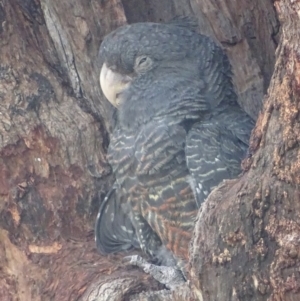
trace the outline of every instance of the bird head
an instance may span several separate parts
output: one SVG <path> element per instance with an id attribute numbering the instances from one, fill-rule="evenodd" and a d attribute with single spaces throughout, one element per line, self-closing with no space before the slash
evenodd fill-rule
<path id="1" fill-rule="evenodd" d="M 118 108 L 119 114 L 119 120 L 125 127 L 133 124 L 137 126 L 146 121 L 165 114 L 169 116 L 175 107 L 178 115 L 180 108 L 184 108 L 189 106 L 190 110 L 205 110 L 210 107 L 210 103 L 204 99 L 208 75 L 215 50 L 219 48 L 211 39 L 196 32 L 190 22 L 182 20 L 176 21 L 164 24 L 152 23 L 137 23 L 121 27 L 112 32 L 105 37 L 100 47 L 99 54 L 102 65 L 100 73 L 100 83 L 103 93 L 111 104 Z M 193 106 L 187 105 L 186 102 L 193 102 Z"/>

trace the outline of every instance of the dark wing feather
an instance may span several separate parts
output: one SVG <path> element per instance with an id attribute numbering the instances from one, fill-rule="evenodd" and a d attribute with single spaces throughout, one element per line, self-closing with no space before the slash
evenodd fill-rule
<path id="1" fill-rule="evenodd" d="M 107 194 L 102 203 L 100 207 L 96 222 L 95 229 L 95 239 L 98 250 L 103 254 L 114 253 L 121 251 L 129 250 L 135 247 L 139 247 L 136 236 L 134 228 L 129 217 L 129 215 L 125 207 L 121 205 L 120 200 L 117 195 L 117 185 L 115 184 Z"/>
<path id="2" fill-rule="evenodd" d="M 132 206 L 133 210 L 138 212 L 150 226 L 154 233 L 158 235 L 164 246 L 178 256 L 187 257 L 188 250 L 186 247 L 190 240 L 195 217 L 198 208 L 194 198 L 193 193 L 187 180 L 189 173 L 186 165 L 185 156 L 185 149 L 186 131 L 182 126 L 174 124 L 173 118 L 162 118 L 164 119 L 152 121 L 143 126 L 136 136 L 136 149 L 134 155 L 136 164 L 134 169 L 138 184 L 132 195 Z M 152 249 L 158 245 L 147 245 L 146 249 L 151 250 L 152 254 L 164 261 L 170 256 L 158 249 Z M 142 191 L 146 190 L 145 195 Z M 137 198 L 134 197 L 137 192 Z"/>
<path id="3" fill-rule="evenodd" d="M 196 123 L 188 133 L 186 149 L 187 164 L 191 175 L 191 185 L 199 205 L 206 199 L 211 190 L 215 187 L 224 179 L 229 179 L 236 178 L 241 172 L 241 160 L 245 158 L 248 147 L 248 143 L 251 131 L 253 127 L 253 120 L 238 108 L 231 107 L 229 112 L 208 118 L 202 122 Z"/>
<path id="4" fill-rule="evenodd" d="M 186 246 L 190 239 L 192 227 L 197 210 L 197 206 L 191 189 L 187 181 L 188 171 L 186 164 L 184 151 L 186 135 L 186 131 L 180 125 L 168 124 L 173 120 L 165 118 L 161 120 L 151 121 L 133 133 L 125 130 L 117 129 L 112 136 L 108 155 L 109 161 L 116 177 L 116 184 L 106 197 L 100 209 L 96 227 L 96 240 L 99 250 L 103 253 L 115 252 L 137 246 L 161 262 L 172 262 L 172 257 L 165 247 L 185 257 L 187 250 Z"/>

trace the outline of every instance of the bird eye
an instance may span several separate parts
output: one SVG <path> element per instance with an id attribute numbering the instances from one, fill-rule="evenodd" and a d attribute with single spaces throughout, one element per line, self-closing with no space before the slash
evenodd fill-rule
<path id="1" fill-rule="evenodd" d="M 147 71 L 152 68 L 152 63 L 153 63 L 151 58 L 143 55 L 136 58 L 135 62 L 135 66 L 134 67 L 135 71 L 139 73 L 143 73 Z"/>
<path id="2" fill-rule="evenodd" d="M 143 57 L 139 60 L 138 64 L 139 66 L 147 61 L 147 57 Z"/>

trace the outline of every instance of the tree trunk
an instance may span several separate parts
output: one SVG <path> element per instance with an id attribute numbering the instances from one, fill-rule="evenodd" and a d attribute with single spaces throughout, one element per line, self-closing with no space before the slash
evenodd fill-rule
<path id="1" fill-rule="evenodd" d="M 300 154 L 299 93 L 299 40 L 300 24 L 299 20 L 300 2 L 283 0 L 275 2 L 282 30 L 279 40 L 279 23 L 271 0 L 190 0 L 51 0 L 1 0 L 0 5 L 0 260 L 0 301 L 17 300 L 83 300 L 192 300 L 197 297 L 206 300 L 299 300 L 300 225 L 299 214 Z M 162 291 L 158 283 L 138 269 L 122 267 L 121 260 L 124 255 L 100 256 L 96 251 L 92 231 L 98 208 L 113 179 L 105 154 L 114 120 L 114 110 L 102 96 L 98 82 L 99 68 L 97 61 L 97 52 L 103 36 L 115 28 L 128 22 L 149 21 L 165 21 L 182 14 L 196 16 L 200 32 L 214 37 L 226 50 L 233 66 L 235 83 L 241 105 L 253 118 L 257 117 L 270 80 L 273 75 L 263 109 L 251 138 L 250 156 L 244 163 L 246 173 L 237 180 L 227 181 L 214 191 L 200 210 L 191 247 L 191 269 L 193 276 L 188 285 L 174 292 Z"/>
<path id="2" fill-rule="evenodd" d="M 300 120 L 299 116 L 300 104 L 300 53 L 299 49 L 300 31 L 300 1 L 283 1 L 274 2 L 282 25 L 282 33 L 276 56 L 275 70 L 264 103 L 263 111 L 259 117 L 251 138 L 250 151 L 251 157 L 243 163 L 247 171 L 240 179 L 227 183 L 212 193 L 199 214 L 191 250 L 191 261 L 193 276 L 193 284 L 202 294 L 204 300 L 215 300 L 217 295 L 219 300 L 277 300 L 292 301 L 300 300 L 300 277 L 299 273 L 300 259 L 300 189 Z"/>

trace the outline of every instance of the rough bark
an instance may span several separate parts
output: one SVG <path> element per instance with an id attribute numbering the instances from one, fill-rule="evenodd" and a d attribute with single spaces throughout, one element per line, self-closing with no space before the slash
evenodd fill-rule
<path id="1" fill-rule="evenodd" d="M 213 193 L 200 211 L 191 250 L 191 270 L 195 274 L 189 285 L 175 292 L 159 291 L 162 287 L 136 268 L 124 268 L 121 263 L 122 255 L 103 257 L 96 252 L 92 230 L 98 206 L 113 180 L 105 155 L 113 120 L 113 110 L 101 93 L 98 82 L 97 50 L 104 35 L 122 24 L 141 21 L 165 21 L 178 14 L 192 15 L 197 18 L 201 32 L 214 37 L 227 51 L 234 69 L 234 79 L 241 104 L 253 118 L 257 116 L 274 68 L 279 27 L 272 1 L 222 0 L 159 0 L 73 0 L 1 0 L 0 5 L 0 265 L 0 300 L 166 300 L 192 300 L 194 294 L 208 300 L 298 300 L 300 247 L 297 238 L 299 234 L 299 115 L 299 55 L 297 48 L 299 25 L 299 1 L 282 0 L 275 3 L 281 20 L 283 34 L 279 42 L 276 67 L 262 113 L 259 117 L 251 142 L 251 158 L 244 163 L 247 172 L 239 179 L 227 182 L 217 191 Z"/>
<path id="2" fill-rule="evenodd" d="M 95 248 L 92 230 L 99 202 L 103 198 L 111 183 L 110 169 L 106 162 L 105 154 L 111 109 L 106 101 L 102 101 L 98 80 L 98 70 L 96 59 L 101 37 L 114 28 L 126 22 L 118 1 L 112 1 L 104 5 L 98 2 L 73 1 L 8 1 L 0 1 L 0 55 L 1 59 L 0 78 L 0 251 L 0 300 L 75 300 L 84 292 L 85 288 L 97 275 L 114 274 L 120 267 L 115 258 L 100 257 Z M 131 276 L 142 289 L 148 278 L 142 272 L 134 271 Z M 93 172 L 98 177 L 91 177 L 89 170 Z"/>
<path id="3" fill-rule="evenodd" d="M 275 5 L 282 25 L 282 34 L 277 51 L 277 59 L 274 72 L 262 112 L 259 117 L 251 138 L 250 152 L 252 157 L 245 164 L 247 171 L 241 178 L 220 188 L 212 193 L 199 214 L 191 251 L 191 262 L 193 274 L 193 284 L 202 294 L 204 300 L 215 300 L 216 294 L 220 300 L 300 300 L 300 278 L 299 274 L 300 258 L 300 221 L 299 217 L 300 203 L 300 147 L 300 120 L 299 116 L 300 104 L 300 53 L 299 49 L 300 27 L 300 1 L 276 1 Z"/>

